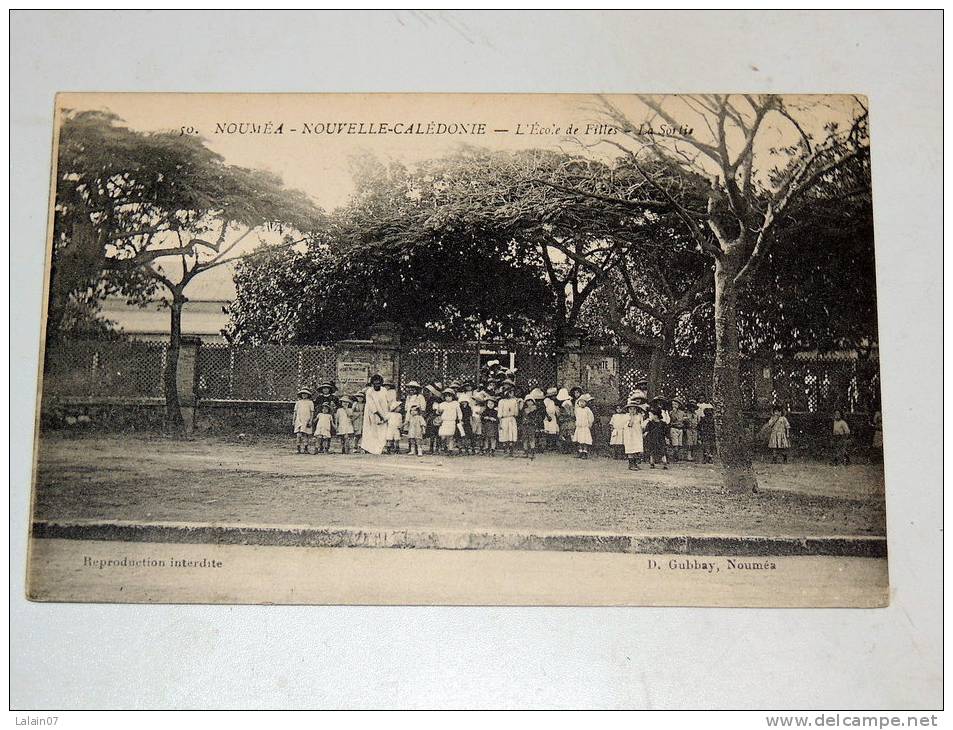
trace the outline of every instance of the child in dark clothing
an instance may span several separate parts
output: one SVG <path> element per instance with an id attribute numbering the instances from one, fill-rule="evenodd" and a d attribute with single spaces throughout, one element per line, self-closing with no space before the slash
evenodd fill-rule
<path id="1" fill-rule="evenodd" d="M 472 408 L 469 401 L 465 399 L 459 399 L 459 405 L 461 416 L 461 420 L 458 424 L 458 429 L 462 431 L 461 436 L 461 450 L 467 454 L 476 454 L 472 425 Z"/>
<path id="2" fill-rule="evenodd" d="M 481 417 L 483 428 L 483 437 L 482 450 L 491 456 L 495 456 L 495 450 L 497 446 L 499 423 L 495 400 L 491 398 L 487 400 L 486 405 Z"/>
<path id="3" fill-rule="evenodd" d="M 661 463 L 663 469 L 667 469 L 666 443 L 668 432 L 668 425 L 662 418 L 661 410 L 656 407 L 650 410 L 649 421 L 646 426 L 644 445 L 645 450 L 649 458 L 650 468 L 654 469 L 657 461 Z"/>

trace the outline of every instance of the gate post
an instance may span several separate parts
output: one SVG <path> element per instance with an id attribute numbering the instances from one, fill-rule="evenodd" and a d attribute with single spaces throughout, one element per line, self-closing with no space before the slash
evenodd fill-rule
<path id="1" fill-rule="evenodd" d="M 190 433 L 194 430 L 195 424 L 196 395 L 198 379 L 198 358 L 201 345 L 201 338 L 192 336 L 183 336 L 181 340 L 178 363 L 176 387 L 181 410 L 185 424 L 186 433 Z"/>

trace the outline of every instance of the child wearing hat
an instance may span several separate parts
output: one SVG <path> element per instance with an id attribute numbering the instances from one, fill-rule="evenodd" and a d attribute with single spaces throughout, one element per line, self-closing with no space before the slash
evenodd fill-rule
<path id="1" fill-rule="evenodd" d="M 341 454 L 348 454 L 350 451 L 350 442 L 354 430 L 352 425 L 350 412 L 351 400 L 347 396 L 343 396 L 339 401 L 339 405 L 334 414 L 333 425 L 334 431 L 340 439 L 341 445 Z"/>
<path id="2" fill-rule="evenodd" d="M 355 443 L 359 443 L 363 432 L 364 409 L 365 403 L 365 396 L 363 392 L 359 392 L 352 395 L 353 400 L 349 410 L 349 414 L 351 421 L 353 438 Z M 353 453 L 360 454 L 361 449 L 355 449 Z"/>
<path id="3" fill-rule="evenodd" d="M 624 450 L 629 462 L 628 466 L 629 470 L 638 470 L 643 451 L 644 407 L 637 398 L 630 397 L 626 404 L 627 419 L 623 429 L 623 436 Z"/>
<path id="4" fill-rule="evenodd" d="M 333 422 L 333 417 L 331 411 L 331 402 L 325 401 L 319 405 L 319 411 L 316 416 L 314 433 L 317 444 L 317 451 L 314 453 L 328 453 L 330 449 L 330 442 L 332 434 Z"/>
<path id="5" fill-rule="evenodd" d="M 510 380 L 503 380 L 504 395 L 498 403 L 499 431 L 499 442 L 502 449 L 511 457 L 515 457 L 515 447 L 518 437 L 518 428 L 517 419 L 520 409 L 520 401 L 515 396 L 514 383 Z"/>
<path id="6" fill-rule="evenodd" d="M 312 429 L 311 425 L 314 414 L 314 402 L 311 398 L 312 394 L 310 388 L 302 387 L 298 391 L 293 414 L 293 426 L 298 454 L 307 453 L 311 440 Z"/>
<path id="7" fill-rule="evenodd" d="M 496 401 L 492 398 L 488 398 L 481 416 L 483 437 L 482 442 L 482 450 L 491 456 L 495 456 L 499 432 L 499 420 L 496 407 Z"/>
<path id="8" fill-rule="evenodd" d="M 624 446 L 624 430 L 628 417 L 625 403 L 621 402 L 616 405 L 615 413 L 611 416 L 609 425 L 611 430 L 610 437 L 610 447 L 612 451 L 613 458 L 619 460 L 623 459 L 625 451 Z"/>
<path id="9" fill-rule="evenodd" d="M 406 430 L 408 441 L 408 454 L 416 454 L 418 457 L 423 455 L 421 443 L 424 437 L 424 432 L 426 425 L 419 403 L 415 402 L 409 406 L 406 423 Z"/>
<path id="10" fill-rule="evenodd" d="M 327 403 L 331 404 L 331 412 L 333 413 L 337 407 L 337 400 L 334 394 L 336 388 L 334 384 L 328 381 L 321 384 L 318 388 L 318 394 L 314 397 L 315 405 L 315 414 L 319 413 L 322 404 Z"/>
<path id="11" fill-rule="evenodd" d="M 434 409 L 439 418 L 438 435 L 440 439 L 441 450 L 450 455 L 454 446 L 454 441 L 458 423 L 461 417 L 459 403 L 456 399 L 455 391 L 450 388 L 442 390 L 443 401 L 434 405 Z"/>
<path id="12" fill-rule="evenodd" d="M 647 452 L 651 469 L 655 468 L 656 462 L 660 462 L 663 469 L 667 469 L 666 443 L 668 426 L 663 419 L 661 408 L 654 407 L 649 410 L 649 421 L 645 424 L 644 447 Z"/>
<path id="13" fill-rule="evenodd" d="M 519 428 L 525 456 L 534 461 L 537 445 L 537 434 L 542 427 L 542 420 L 544 412 L 538 401 L 545 395 L 540 389 L 536 388 L 529 393 L 523 403 L 521 408 Z"/>
<path id="14" fill-rule="evenodd" d="M 387 434 L 386 436 L 387 444 L 385 453 L 396 454 L 400 454 L 400 447 L 401 429 L 403 424 L 402 403 L 398 400 L 394 400 L 391 404 L 390 409 L 386 416 L 387 428 Z"/>
<path id="15" fill-rule="evenodd" d="M 589 407 L 589 403 L 593 397 L 584 393 L 577 398 L 574 413 L 576 426 L 573 439 L 577 446 L 578 452 L 577 458 L 589 459 L 589 450 L 592 444 L 592 436 L 591 429 L 595 420 L 593 412 Z"/>
<path id="16" fill-rule="evenodd" d="M 426 406 L 421 413 L 425 420 L 424 440 L 429 443 L 429 453 L 433 454 L 437 452 L 439 446 L 440 440 L 438 433 L 440 419 L 439 415 L 435 411 L 436 405 L 441 402 L 442 398 L 441 389 L 436 386 L 436 384 L 431 383 L 423 387 L 423 394 L 425 398 Z"/>
<path id="17" fill-rule="evenodd" d="M 544 415 L 543 428 L 546 450 L 552 451 L 556 450 L 559 431 L 559 423 L 558 418 L 559 406 L 556 400 L 557 390 L 554 386 L 547 389 L 543 403 Z"/>
<path id="18" fill-rule="evenodd" d="M 782 412 L 781 406 L 776 405 L 772 407 L 772 416 L 762 429 L 766 432 L 767 445 L 772 455 L 772 463 L 777 463 L 779 454 L 781 455 L 783 462 L 787 463 L 788 450 L 790 446 L 790 426 L 789 422 Z"/>
<path id="19" fill-rule="evenodd" d="M 569 453 L 574 449 L 573 442 L 576 426 L 574 404 L 567 391 L 563 388 L 557 396 L 561 404 L 561 410 L 559 415 L 560 435 L 563 453 Z"/>
<path id="20" fill-rule="evenodd" d="M 422 391 L 420 384 L 415 380 L 410 380 L 405 386 L 407 393 L 404 400 L 404 409 L 405 413 L 409 414 L 411 407 L 416 405 L 421 413 L 425 412 L 427 408 L 427 400 Z"/>

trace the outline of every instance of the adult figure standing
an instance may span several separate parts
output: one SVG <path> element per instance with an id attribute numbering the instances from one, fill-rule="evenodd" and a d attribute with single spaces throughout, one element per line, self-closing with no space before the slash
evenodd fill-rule
<path id="1" fill-rule="evenodd" d="M 364 410 L 362 434 L 360 446 L 365 452 L 373 454 L 382 454 L 386 445 L 387 435 L 387 419 L 391 404 L 388 393 L 383 387 L 384 379 L 379 373 L 371 377 L 370 386 L 365 389 L 365 406 Z"/>

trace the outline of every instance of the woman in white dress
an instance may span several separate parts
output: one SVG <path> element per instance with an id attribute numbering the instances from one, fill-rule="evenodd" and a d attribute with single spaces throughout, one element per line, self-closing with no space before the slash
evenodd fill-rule
<path id="1" fill-rule="evenodd" d="M 388 428 L 388 414 L 390 410 L 390 399 L 387 391 L 383 389 L 383 377 L 376 373 L 371 379 L 371 385 L 365 391 L 365 405 L 363 415 L 362 434 L 360 444 L 361 449 L 372 454 L 382 454 L 386 445 Z"/>

